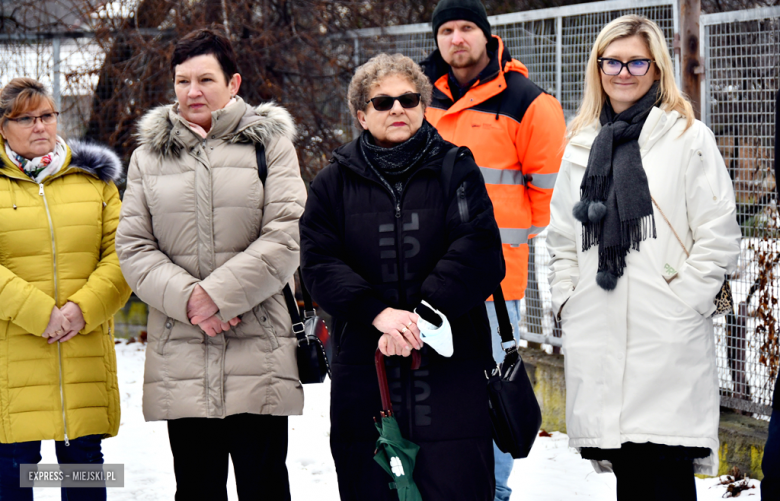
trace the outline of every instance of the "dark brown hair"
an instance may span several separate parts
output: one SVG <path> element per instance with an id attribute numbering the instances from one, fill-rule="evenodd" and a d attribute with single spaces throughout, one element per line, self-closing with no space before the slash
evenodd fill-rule
<path id="1" fill-rule="evenodd" d="M 41 106 L 44 102 L 50 105 L 53 111 L 56 111 L 54 100 L 48 92 L 43 84 L 36 80 L 31 78 L 13 78 L 0 92 L 0 126 L 4 125 L 8 118 L 14 118 L 21 115 L 29 110 L 33 110 Z"/>
<path id="2" fill-rule="evenodd" d="M 213 55 L 219 63 L 225 77 L 225 84 L 229 82 L 233 75 L 239 72 L 235 54 L 231 43 L 227 36 L 214 28 L 203 28 L 190 32 L 177 42 L 171 60 L 170 68 L 174 77 L 176 66 L 194 57 L 202 55 Z"/>

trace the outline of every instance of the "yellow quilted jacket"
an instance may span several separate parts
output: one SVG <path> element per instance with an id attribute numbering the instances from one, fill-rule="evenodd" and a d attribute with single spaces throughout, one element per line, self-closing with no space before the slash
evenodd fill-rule
<path id="1" fill-rule="evenodd" d="M 122 173 L 121 163 L 114 153 L 104 147 L 85 143 L 70 142 L 66 162 L 59 173 L 36 184 L 8 159 L 0 136 L 0 443 L 10 443 L 52 439 L 62 441 L 88 435 L 114 436 L 119 431 L 120 407 L 113 334 L 113 315 L 129 298 L 130 290 L 121 273 L 114 243 L 121 202 L 114 182 Z M 78 335 L 67 342 L 50 344 L 41 335 L 47 326 L 52 308 L 62 306 L 69 301 L 79 304 L 87 326 Z"/>

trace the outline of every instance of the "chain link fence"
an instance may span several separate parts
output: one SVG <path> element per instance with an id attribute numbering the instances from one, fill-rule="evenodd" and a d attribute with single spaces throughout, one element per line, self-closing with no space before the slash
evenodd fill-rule
<path id="1" fill-rule="evenodd" d="M 775 97 L 780 85 L 780 7 L 774 7 L 701 16 L 702 55 L 705 61 L 705 80 L 703 86 L 702 120 L 715 132 L 719 147 L 734 183 L 738 220 L 743 232 L 742 251 L 739 269 L 730 279 L 737 313 L 715 321 L 721 396 L 724 406 L 765 415 L 771 414 L 772 392 L 778 365 L 777 321 L 780 316 L 778 305 L 777 267 L 780 257 L 775 175 L 774 171 Z"/>

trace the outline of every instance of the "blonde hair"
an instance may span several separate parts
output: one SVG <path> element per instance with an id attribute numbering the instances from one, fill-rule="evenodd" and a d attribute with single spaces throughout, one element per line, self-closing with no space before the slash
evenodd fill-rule
<path id="1" fill-rule="evenodd" d="M 407 79 L 421 95 L 421 102 L 424 110 L 430 104 L 432 95 L 432 85 L 419 66 L 410 58 L 401 54 L 395 54 L 391 55 L 382 53 L 372 58 L 357 69 L 350 83 L 348 91 L 348 104 L 356 125 L 360 130 L 361 126 L 357 118 L 357 110 L 365 111 L 369 94 L 373 86 L 379 84 L 382 79 L 388 76 L 397 75 Z"/>
<path id="2" fill-rule="evenodd" d="M 668 111 L 676 111 L 686 118 L 686 130 L 693 124 L 695 116 L 691 104 L 677 86 L 674 75 L 674 69 L 664 35 L 656 23 L 644 17 L 636 15 L 625 15 L 610 22 L 600 32 L 592 48 L 586 68 L 584 95 L 577 114 L 569 125 L 567 137 L 571 138 L 584 128 L 600 117 L 607 96 L 602 87 L 598 58 L 602 56 L 608 46 L 615 40 L 638 35 L 643 39 L 660 74 L 659 87 L 659 96 L 662 108 Z"/>
<path id="3" fill-rule="evenodd" d="M 31 78 L 14 78 L 5 86 L 0 91 L 0 126 L 4 125 L 8 118 L 14 118 L 21 115 L 29 110 L 33 110 L 39 107 L 44 103 L 49 104 L 54 112 L 55 110 L 54 100 L 48 92 L 43 84 L 36 80 Z"/>

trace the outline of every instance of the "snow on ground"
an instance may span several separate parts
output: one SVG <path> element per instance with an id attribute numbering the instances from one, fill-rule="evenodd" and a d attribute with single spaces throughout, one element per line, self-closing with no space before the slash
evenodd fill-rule
<path id="1" fill-rule="evenodd" d="M 141 408 L 144 358 L 144 346 L 138 343 L 127 344 L 116 344 L 122 411 L 122 419 L 118 436 L 102 442 L 106 463 L 120 463 L 125 465 L 125 487 L 108 489 L 108 500 L 147 501 L 174 499 L 175 481 L 165 422 L 144 422 Z M 568 439 L 565 434 L 554 432 L 551 437 L 538 437 L 528 459 L 517 460 L 509 483 L 514 492 L 513 499 L 542 501 L 591 500 L 615 501 L 615 477 L 611 474 L 595 474 L 588 461 L 581 459 L 576 450 L 568 448 Z M 289 472 L 293 500 L 314 499 L 321 501 L 338 501 L 338 490 L 335 470 L 329 449 L 328 435 L 329 429 L 328 397 L 330 385 L 326 384 L 304 386 L 306 402 L 303 416 L 290 418 L 290 443 L 287 463 Z M 698 499 L 702 501 L 721 500 L 726 488 L 718 485 L 718 479 L 697 479 Z M 60 500 L 59 489 L 36 488 L 35 500 Z M 43 463 L 56 463 L 53 442 L 44 442 L 42 449 Z M 760 499 L 757 480 L 752 482 L 757 488 L 743 492 L 740 498 Z M 231 466 L 228 483 L 229 500 L 237 500 Z M 663 481 L 661 473 L 648 473 L 648 483 Z"/>

